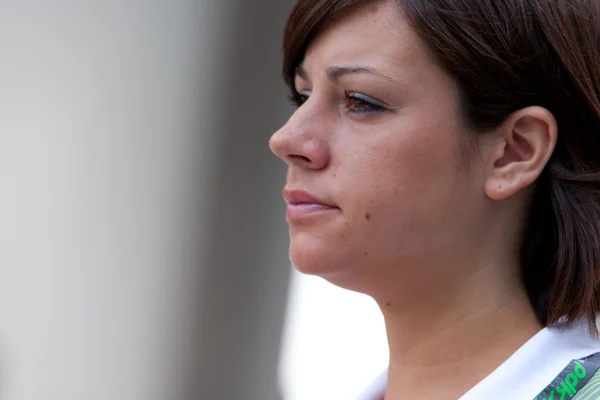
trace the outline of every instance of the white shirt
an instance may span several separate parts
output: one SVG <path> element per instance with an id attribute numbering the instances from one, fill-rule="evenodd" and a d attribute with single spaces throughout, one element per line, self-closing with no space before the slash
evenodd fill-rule
<path id="1" fill-rule="evenodd" d="M 520 348 L 491 374 L 479 383 L 458 400 L 532 400 L 551 383 L 554 379 L 572 360 L 584 358 L 600 351 L 600 340 L 594 338 L 588 333 L 586 324 L 580 324 L 570 329 L 564 330 L 553 328 L 544 328 Z M 387 381 L 387 371 L 383 372 L 356 400 L 382 400 L 384 395 Z"/>

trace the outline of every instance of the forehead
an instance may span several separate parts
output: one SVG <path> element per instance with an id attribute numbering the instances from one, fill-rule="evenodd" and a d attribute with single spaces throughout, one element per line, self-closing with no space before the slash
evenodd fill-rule
<path id="1" fill-rule="evenodd" d="M 424 63 L 431 63 L 424 45 L 407 23 L 397 6 L 391 1 L 368 3 L 352 10 L 330 25 L 308 47 L 303 64 L 304 69 L 310 72 L 310 69 L 342 64 L 357 64 L 379 68 L 386 67 L 391 74 L 396 68 L 422 68 Z"/>

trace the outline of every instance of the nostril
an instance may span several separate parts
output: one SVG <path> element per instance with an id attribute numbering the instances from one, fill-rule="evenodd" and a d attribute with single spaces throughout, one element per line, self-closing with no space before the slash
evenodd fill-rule
<path id="1" fill-rule="evenodd" d="M 304 156 L 296 155 L 290 155 L 290 157 L 291 159 L 305 162 L 310 163 L 311 161 L 308 157 Z"/>

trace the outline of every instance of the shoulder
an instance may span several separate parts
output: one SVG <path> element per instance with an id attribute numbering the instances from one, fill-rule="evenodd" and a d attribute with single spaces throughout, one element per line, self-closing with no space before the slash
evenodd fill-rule
<path id="1" fill-rule="evenodd" d="M 579 324 L 569 329 L 549 328 L 544 329 L 527 342 L 491 374 L 463 396 L 460 400 L 474 400 L 484 398 L 490 400 L 499 399 L 532 400 L 549 385 L 553 382 L 558 375 L 574 360 L 582 359 L 600 351 L 600 340 L 590 335 L 585 324 Z"/>
<path id="2" fill-rule="evenodd" d="M 503 400 L 507 399 L 520 400 L 532 400 L 558 377 L 565 368 L 574 360 L 579 360 L 600 352 L 600 340 L 590 335 L 585 324 L 580 324 L 568 329 L 550 328 L 543 329 L 520 348 L 491 374 L 465 394 L 460 400 Z M 355 400 L 382 400 L 385 394 L 387 379 L 387 369 L 371 383 Z"/>
<path id="3" fill-rule="evenodd" d="M 386 368 L 373 382 L 354 400 L 383 400 L 384 398 L 387 384 L 388 372 Z"/>

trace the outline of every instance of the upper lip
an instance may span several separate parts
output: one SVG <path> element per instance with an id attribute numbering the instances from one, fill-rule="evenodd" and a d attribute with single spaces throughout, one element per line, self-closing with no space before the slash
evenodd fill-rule
<path id="1" fill-rule="evenodd" d="M 300 204 L 318 204 L 337 208 L 337 206 L 306 191 L 287 188 L 283 188 L 283 196 L 287 203 L 295 205 Z"/>

